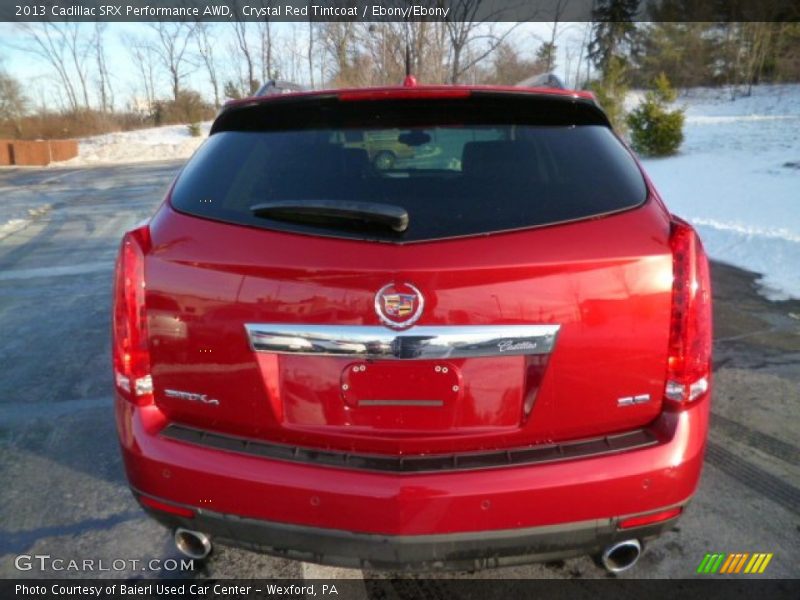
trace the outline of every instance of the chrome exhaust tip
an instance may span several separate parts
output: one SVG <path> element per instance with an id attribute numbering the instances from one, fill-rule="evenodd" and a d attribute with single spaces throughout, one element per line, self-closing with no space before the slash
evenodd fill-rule
<path id="1" fill-rule="evenodd" d="M 628 570 L 635 566 L 641 556 L 642 548 L 640 542 L 636 539 L 630 539 L 613 544 L 607 547 L 603 552 L 601 556 L 601 561 L 605 569 L 610 572 L 617 574 Z"/>
<path id="2" fill-rule="evenodd" d="M 178 527 L 174 533 L 174 539 L 176 547 L 182 554 L 191 559 L 200 560 L 205 559 L 210 553 L 212 549 L 211 539 L 205 534 L 201 532 L 186 529 Z"/>

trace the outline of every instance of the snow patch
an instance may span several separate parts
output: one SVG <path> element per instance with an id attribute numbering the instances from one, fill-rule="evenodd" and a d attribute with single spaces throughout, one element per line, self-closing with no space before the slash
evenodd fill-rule
<path id="1" fill-rule="evenodd" d="M 720 223 L 704 219 L 689 219 L 697 229 L 711 257 L 726 263 L 742 267 L 760 274 L 757 281 L 760 294 L 773 301 L 786 300 L 792 297 L 800 297 L 800 236 L 790 233 L 785 229 L 765 230 L 734 223 Z"/>
<path id="2" fill-rule="evenodd" d="M 786 228 L 768 229 L 759 228 L 737 223 L 724 223 L 711 219 L 696 218 L 691 221 L 694 225 L 711 228 L 719 231 L 732 232 L 746 236 L 749 238 L 756 237 L 789 242 L 800 243 L 800 235 L 795 234 Z"/>
<path id="3" fill-rule="evenodd" d="M 75 166 L 97 164 L 114 164 L 183 159 L 190 157 L 208 136 L 211 121 L 201 123 L 201 137 L 191 137 L 187 125 L 174 125 L 106 134 L 79 139 L 79 154 L 76 158 L 58 164 L 68 166 Z"/>
<path id="4" fill-rule="evenodd" d="M 0 225 L 0 238 L 4 237 L 13 233 L 17 231 L 27 224 L 29 221 L 25 219 L 13 218 Z"/>
<path id="5" fill-rule="evenodd" d="M 646 159 L 642 162 L 671 211 L 695 224 L 711 258 L 760 273 L 761 292 L 770 299 L 800 298 L 800 170 L 792 166 L 800 163 L 800 85 L 769 85 L 754 87 L 751 96 L 730 101 L 730 91 L 715 89 L 695 89 L 683 94 L 677 103 L 686 108 L 685 140 L 679 154 L 670 158 Z"/>
<path id="6" fill-rule="evenodd" d="M 25 211 L 14 211 L 13 207 L 7 208 L 3 211 L 0 211 L 0 240 L 22 229 L 36 218 L 47 213 L 51 210 L 52 205 L 48 204 L 43 205 L 35 208 L 28 209 Z M 8 214 L 4 215 L 2 213 L 8 213 L 14 215 L 9 217 Z M 18 213 L 24 213 L 22 216 Z"/>
<path id="7" fill-rule="evenodd" d="M 718 124 L 757 121 L 796 121 L 800 120 L 800 116 L 786 115 L 752 115 L 730 116 L 709 116 L 695 115 L 686 117 L 685 123 L 690 124 Z"/>

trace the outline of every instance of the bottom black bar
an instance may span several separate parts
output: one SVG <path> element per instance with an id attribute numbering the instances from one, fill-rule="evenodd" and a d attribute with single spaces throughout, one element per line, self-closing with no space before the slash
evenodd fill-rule
<path id="1" fill-rule="evenodd" d="M 531 599 L 600 600 L 607 598 L 644 598 L 648 600 L 701 599 L 749 600 L 753 598 L 788 599 L 796 600 L 800 594 L 800 580 L 780 580 L 756 578 L 736 579 L 709 576 L 696 579 L 644 580 L 611 578 L 595 580 L 567 579 L 559 580 L 459 579 L 274 580 L 259 579 L 241 580 L 100 580 L 65 579 L 61 580 L 0 580 L 0 596 L 3 600 L 20 599 L 44 600 L 125 599 L 147 600 L 176 599 L 211 600 L 216 599 L 265 600 L 275 598 L 357 600 L 393 600 L 462 598 L 466 600 L 509 600 L 519 598 Z"/>

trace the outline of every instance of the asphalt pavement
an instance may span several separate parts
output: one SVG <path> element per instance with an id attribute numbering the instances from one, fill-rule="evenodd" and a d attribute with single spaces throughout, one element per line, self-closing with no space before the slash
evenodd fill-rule
<path id="1" fill-rule="evenodd" d="M 172 162 L 76 169 L 0 169 L 0 202 L 9 197 L 33 216 L 27 223 L 0 233 L 0 577 L 180 577 L 215 578 L 285 577 L 291 578 L 382 577 L 388 574 L 326 568 L 218 546 L 208 560 L 188 571 L 171 570 L 171 560 L 180 560 L 168 532 L 145 516 L 128 492 L 119 455 L 112 411 L 109 347 L 111 276 L 120 235 L 152 213 L 181 164 Z M 715 399 L 707 460 L 698 494 L 675 529 L 650 545 L 638 566 L 622 577 L 661 578 L 695 577 L 695 570 L 706 552 L 766 552 L 775 554 L 763 577 L 799 577 L 800 554 L 800 302 L 769 303 L 757 294 L 753 274 L 715 263 Z M 608 576 L 588 556 L 559 562 L 468 573 L 446 573 L 436 577 L 589 578 Z M 65 559 L 65 563 L 41 564 L 17 557 L 36 555 Z M 70 561 L 93 561 L 93 569 L 55 570 Z M 98 572 L 99 562 L 113 569 Z"/>

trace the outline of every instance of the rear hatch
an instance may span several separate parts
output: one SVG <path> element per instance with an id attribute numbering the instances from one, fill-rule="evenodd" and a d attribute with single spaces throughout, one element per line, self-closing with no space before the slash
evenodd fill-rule
<path id="1" fill-rule="evenodd" d="M 642 427 L 661 411 L 669 331 L 672 265 L 667 214 L 650 198 L 640 171 L 593 104 L 576 98 L 472 92 L 453 97 L 394 98 L 313 96 L 244 105 L 221 113 L 208 140 L 180 174 L 170 198 L 151 222 L 152 248 L 146 259 L 147 311 L 155 401 L 172 422 L 199 429 L 286 444 L 369 453 L 402 454 L 444 453 L 516 447 L 607 435 Z M 390 163 L 372 161 L 369 152 L 347 141 L 384 136 L 405 149 Z"/>

